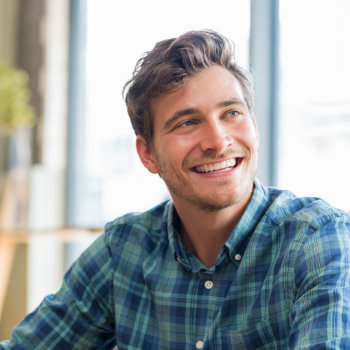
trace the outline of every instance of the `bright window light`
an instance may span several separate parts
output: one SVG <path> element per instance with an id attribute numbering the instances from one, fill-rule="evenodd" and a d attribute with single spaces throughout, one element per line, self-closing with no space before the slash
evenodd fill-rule
<path id="1" fill-rule="evenodd" d="M 77 212 L 77 222 L 88 221 L 93 217 L 96 222 L 89 225 L 97 225 L 130 211 L 145 210 L 168 197 L 165 186 L 159 177 L 148 173 L 141 164 L 136 154 L 134 142 L 135 137 L 131 127 L 122 96 L 122 87 L 131 76 L 135 63 L 145 51 L 151 50 L 156 42 L 168 38 L 177 36 L 189 30 L 210 28 L 217 30 L 235 41 L 238 61 L 248 67 L 248 48 L 250 13 L 249 0 L 220 0 L 214 5 L 212 1 L 202 0 L 167 2 L 159 0 L 141 1 L 87 0 L 86 39 L 86 62 L 87 104 L 86 129 L 79 132 L 86 132 L 85 159 L 86 168 L 80 176 L 86 177 L 80 181 L 86 184 L 84 192 L 90 193 L 90 200 L 83 200 L 83 211 Z"/>
<path id="2" fill-rule="evenodd" d="M 301 0 L 285 1 L 281 0 L 280 5 L 280 22 L 281 28 L 280 43 L 281 71 L 280 138 L 279 161 L 279 185 L 291 189 L 299 195 L 310 195 L 322 197 L 334 205 L 346 210 L 350 210 L 350 91 L 349 87 L 350 73 L 350 47 L 349 43 L 350 23 L 349 19 L 350 2 L 346 0 Z"/>

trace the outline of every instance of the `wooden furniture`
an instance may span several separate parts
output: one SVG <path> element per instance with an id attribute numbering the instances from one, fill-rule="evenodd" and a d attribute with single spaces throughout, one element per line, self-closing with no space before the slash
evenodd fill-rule
<path id="1" fill-rule="evenodd" d="M 56 230 L 34 231 L 24 230 L 10 231 L 0 230 L 0 340 L 9 339 L 11 330 L 28 312 L 32 311 L 34 302 L 39 298 L 44 297 L 42 289 L 40 291 L 40 285 L 47 284 L 48 291 L 51 293 L 57 290 L 50 290 L 61 284 L 62 278 L 66 269 L 65 254 L 66 247 L 74 245 L 81 246 L 81 251 L 96 238 L 102 229 L 93 230 L 72 228 L 63 228 Z"/>

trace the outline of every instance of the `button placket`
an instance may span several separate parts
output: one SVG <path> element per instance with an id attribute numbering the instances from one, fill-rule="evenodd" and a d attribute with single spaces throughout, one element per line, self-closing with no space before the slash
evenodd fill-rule
<path id="1" fill-rule="evenodd" d="M 234 258 L 236 261 L 240 261 L 242 258 L 242 256 L 241 255 L 237 253 L 238 254 L 235 254 Z"/>
<path id="2" fill-rule="evenodd" d="M 205 281 L 204 285 L 206 289 L 210 290 L 213 286 L 214 285 L 212 281 L 210 280 L 206 280 L 208 281 Z"/>
<path id="3" fill-rule="evenodd" d="M 196 344 L 196 349 L 201 349 L 205 346 L 204 345 L 203 341 L 199 340 L 201 341 L 197 341 Z"/>

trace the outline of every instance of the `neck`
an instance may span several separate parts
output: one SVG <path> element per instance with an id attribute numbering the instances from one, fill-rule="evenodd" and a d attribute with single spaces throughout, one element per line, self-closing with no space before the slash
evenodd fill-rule
<path id="1" fill-rule="evenodd" d="M 185 201 L 173 198 L 176 209 L 181 221 L 180 231 L 182 240 L 187 250 L 196 256 L 203 264 L 209 268 L 215 265 L 216 259 L 221 249 L 244 212 L 249 200 L 243 203 L 236 204 L 221 210 L 209 212 L 191 204 Z"/>

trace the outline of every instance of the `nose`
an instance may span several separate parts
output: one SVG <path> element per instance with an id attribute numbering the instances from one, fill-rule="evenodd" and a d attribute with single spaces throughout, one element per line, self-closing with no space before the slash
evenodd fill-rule
<path id="1" fill-rule="evenodd" d="M 220 153 L 229 147 L 233 145 L 233 139 L 231 134 L 230 136 L 229 128 L 224 122 L 220 121 L 212 121 L 209 123 L 207 123 L 203 129 L 203 133 L 201 136 L 200 146 L 203 152 L 212 151 L 218 153 Z"/>

